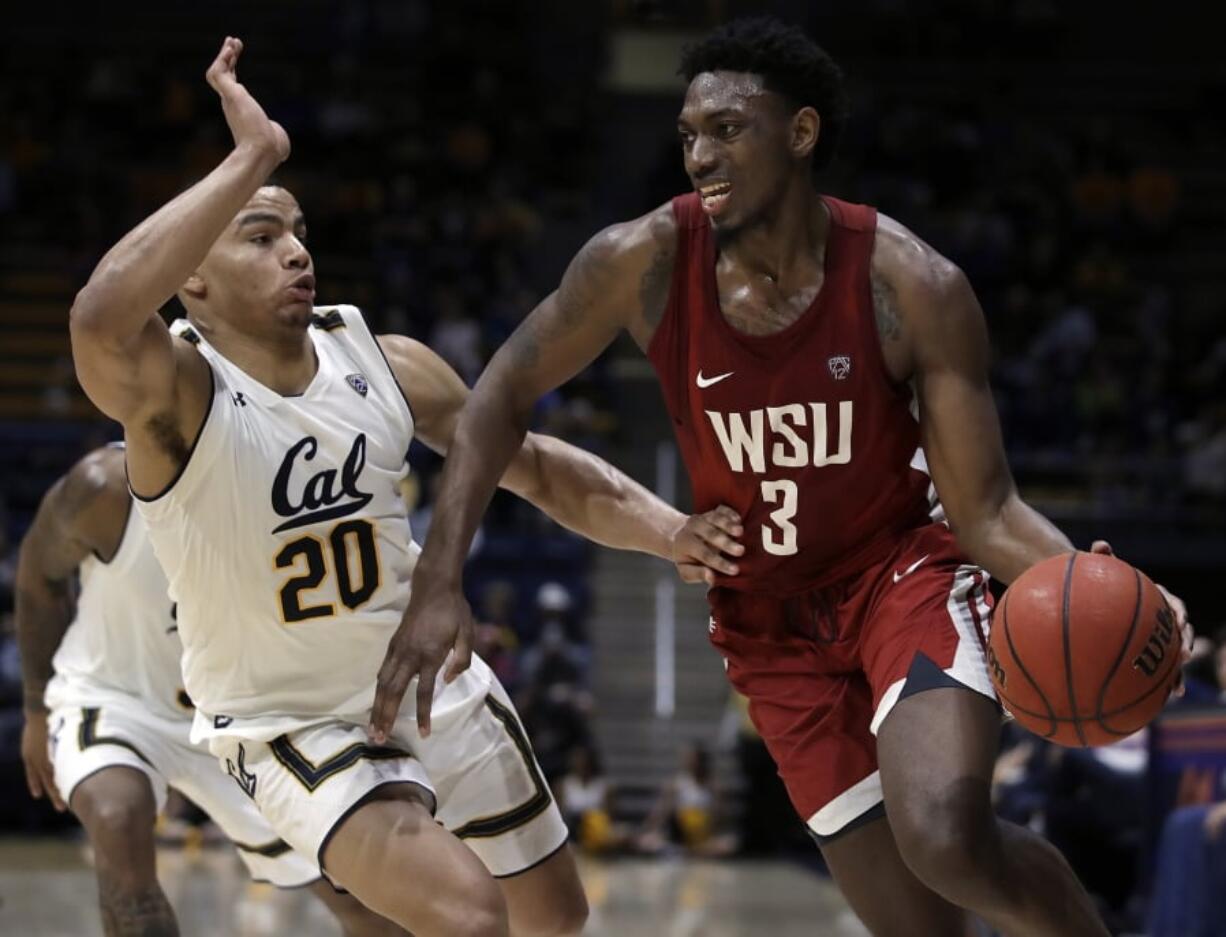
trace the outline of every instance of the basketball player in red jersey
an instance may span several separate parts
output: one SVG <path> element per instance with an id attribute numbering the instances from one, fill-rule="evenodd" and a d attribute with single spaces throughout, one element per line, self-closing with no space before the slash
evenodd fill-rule
<path id="1" fill-rule="evenodd" d="M 988 380 L 988 348 L 982 311 L 961 270 L 891 218 L 817 193 L 812 176 L 830 157 L 845 114 L 841 71 L 803 32 L 772 20 L 750 20 L 726 26 L 685 52 L 681 69 L 690 83 L 678 125 L 686 169 L 696 189 L 645 216 L 601 231 L 574 258 L 558 289 L 537 308 L 493 359 L 462 416 L 409 608 L 381 672 L 372 731 L 386 730 L 411 677 L 418 676 L 419 718 L 426 720 L 437 667 L 452 646 L 470 646 L 471 617 L 460 590 L 462 559 L 498 476 L 523 437 L 535 399 L 580 371 L 625 328 L 654 364 L 690 476 L 697 510 L 728 504 L 742 519 L 744 550 L 734 575 L 711 577 L 711 637 L 779 767 L 796 808 L 806 820 L 850 904 L 874 934 L 923 937 L 964 933 L 964 908 L 1012 937 L 1107 934 L 1092 903 L 1061 856 L 1045 840 L 993 816 L 989 795 L 1001 719 L 983 653 L 990 608 L 986 570 L 1008 583 L 1036 561 L 1073 549 L 1062 533 L 1020 499 L 1008 469 Z"/>

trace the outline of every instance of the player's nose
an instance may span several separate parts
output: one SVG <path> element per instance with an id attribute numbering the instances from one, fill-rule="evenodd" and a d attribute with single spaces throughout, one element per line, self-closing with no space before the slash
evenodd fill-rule
<path id="1" fill-rule="evenodd" d="M 297 237 L 291 238 L 291 245 L 285 258 L 285 262 L 286 266 L 292 269 L 305 269 L 311 265 L 311 256 L 305 245 Z"/>
<path id="2" fill-rule="evenodd" d="M 685 154 L 685 168 L 690 177 L 696 181 L 701 180 L 711 175 L 717 167 L 717 158 L 714 146 L 708 141 L 704 135 L 699 135 Z"/>

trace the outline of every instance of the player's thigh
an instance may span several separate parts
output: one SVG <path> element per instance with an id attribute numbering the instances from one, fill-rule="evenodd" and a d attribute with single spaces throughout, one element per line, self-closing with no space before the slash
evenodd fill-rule
<path id="1" fill-rule="evenodd" d="M 481 684 L 472 703 L 443 723 L 436 723 L 429 737 L 421 738 L 412 719 L 401 717 L 394 732 L 418 755 L 434 786 L 438 799 L 437 819 L 478 855 L 494 877 L 512 876 L 539 865 L 563 847 L 569 837 L 566 825 L 538 764 L 514 706 L 502 687 L 497 682 Z"/>
<path id="2" fill-rule="evenodd" d="M 432 797 L 431 785 L 418 761 L 405 748 L 371 746 L 362 729 L 349 723 L 330 721 L 289 733 L 266 742 L 225 736 L 211 739 L 208 746 L 227 782 L 253 802 L 274 834 L 302 855 L 313 858 L 318 865 L 329 840 L 345 819 L 375 792 L 390 785 L 412 784 L 422 787 Z"/>
<path id="3" fill-rule="evenodd" d="M 878 754 L 886 806 L 897 839 L 904 856 L 946 866 L 955 859 L 971 864 L 978 845 L 985 841 L 988 825 L 994 822 L 991 801 L 991 780 L 999 746 L 1000 716 L 998 705 L 987 697 L 962 687 L 943 687 L 905 697 L 894 706 L 878 731 Z"/>
<path id="4" fill-rule="evenodd" d="M 330 878 L 359 898 L 362 904 L 421 937 L 457 934 L 502 937 L 508 933 L 506 903 L 493 879 L 477 857 L 433 819 L 429 808 L 432 797 L 417 785 L 399 784 L 381 787 L 367 796 L 339 823 L 323 847 L 322 863 Z"/>
<path id="5" fill-rule="evenodd" d="M 967 933 L 967 924 L 962 911 L 925 886 L 904 863 L 892 834 L 889 823 L 883 816 L 822 842 L 821 851 L 835 881 L 852 908 L 874 937 L 957 937 Z"/>
<path id="6" fill-rule="evenodd" d="M 167 769 L 168 780 L 211 818 L 232 842 L 253 880 L 270 883 L 279 887 L 298 887 L 320 880 L 321 872 L 316 856 L 297 851 L 276 832 L 238 779 L 224 772 L 215 757 L 205 749 L 185 741 L 174 751 L 174 764 Z"/>
<path id="7" fill-rule="evenodd" d="M 580 933 L 588 915 L 588 905 L 573 854 L 567 843 L 542 862 L 522 873 L 501 877 L 497 880 L 507 904 L 512 934 L 516 937 L 556 937 Z"/>

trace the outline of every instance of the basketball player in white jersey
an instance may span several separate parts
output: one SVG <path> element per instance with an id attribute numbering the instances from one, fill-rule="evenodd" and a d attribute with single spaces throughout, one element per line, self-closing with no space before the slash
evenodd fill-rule
<path id="1" fill-rule="evenodd" d="M 241 43 L 228 38 L 208 73 L 234 137 L 235 149 L 211 174 L 140 224 L 107 254 L 73 304 L 71 327 L 76 372 L 94 403 L 125 426 L 129 482 L 178 607 L 186 689 L 198 706 L 192 738 L 204 739 L 284 840 L 317 859 L 330 878 L 371 908 L 422 937 L 578 934 L 588 913 L 563 823 L 509 700 L 487 666 L 462 645 L 435 689 L 434 673 L 417 690 L 433 703 L 432 725 L 420 726 L 408 705 L 381 746 L 366 740 L 377 669 L 406 608 L 417 553 L 398 493 L 413 437 L 442 452 L 448 448 L 468 389 L 435 353 L 401 336 L 374 337 L 354 307 L 313 308 L 314 279 L 303 214 L 290 192 L 263 183 L 289 152 L 289 139 L 235 78 Z M 530 436 L 502 482 L 572 528 L 612 546 L 649 552 L 674 560 L 691 578 L 707 566 L 727 574 L 739 529 L 731 511 L 686 519 L 600 460 L 549 438 Z M 189 311 L 190 324 L 166 328 L 156 311 L 176 293 Z"/>
<path id="2" fill-rule="evenodd" d="M 67 803 L 84 825 L 94 851 L 104 931 L 109 937 L 138 934 L 157 937 L 179 934 L 174 914 L 155 876 L 154 822 L 165 803 L 169 785 L 178 789 L 206 812 L 233 841 L 253 878 L 285 887 L 309 886 L 337 914 L 348 937 L 391 937 L 405 932 L 322 881 L 316 858 L 296 853 L 274 833 L 249 798 L 222 772 L 206 747 L 189 742 L 193 706 L 182 686 L 180 659 L 182 651 L 166 579 L 153 553 L 143 521 L 127 489 L 122 448 L 113 445 L 87 455 L 50 489 L 21 545 L 17 577 L 17 628 L 21 644 L 25 706 L 22 752 L 29 787 L 34 797 L 46 796 L 62 811 Z M 73 575 L 80 577 L 74 602 Z"/>

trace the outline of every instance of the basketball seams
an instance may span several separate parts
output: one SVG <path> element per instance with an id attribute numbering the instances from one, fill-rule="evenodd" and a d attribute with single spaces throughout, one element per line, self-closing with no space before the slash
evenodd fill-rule
<path id="1" fill-rule="evenodd" d="M 1049 738 L 1056 733 L 1059 723 L 1054 710 L 1042 689 L 1028 671 L 1017 652 L 1011 636 L 1008 613 L 1010 595 L 1006 593 L 1001 609 L 1003 632 L 1011 655 L 1019 670 L 1034 689 L 1048 711 L 1048 717 L 1051 723 L 1051 729 L 1044 737 Z M 1004 699 L 1004 694 L 997 688 L 998 694 Z"/>
<path id="2" fill-rule="evenodd" d="M 1072 579 L 1078 553 L 1074 552 L 1070 555 L 1066 569 L 1062 600 L 1061 620 L 1064 661 L 1068 699 L 1073 717 L 1074 728 L 1082 746 L 1089 746 L 1083 729 L 1076 698 L 1072 666 L 1070 618 Z"/>

